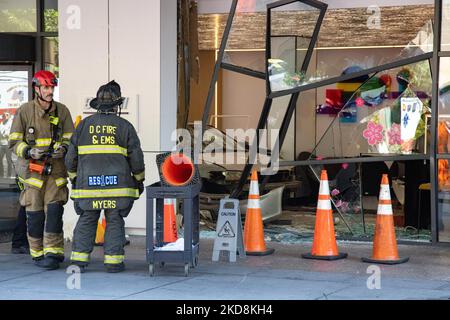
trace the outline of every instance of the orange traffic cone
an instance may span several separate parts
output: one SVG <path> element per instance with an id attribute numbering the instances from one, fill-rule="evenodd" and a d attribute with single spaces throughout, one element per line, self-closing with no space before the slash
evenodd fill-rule
<path id="1" fill-rule="evenodd" d="M 105 216 L 102 216 L 102 217 L 98 223 L 98 225 L 96 235 L 95 244 L 98 246 L 102 246 L 104 243 L 104 238 L 106 226 L 106 221 Z"/>
<path id="2" fill-rule="evenodd" d="M 77 128 L 77 127 L 81 121 L 82 120 L 82 116 L 80 115 L 78 115 L 75 120 L 74 125 L 75 128 Z"/>
<path id="3" fill-rule="evenodd" d="M 174 206 L 174 200 L 172 199 L 164 199 L 164 231 L 163 242 L 169 243 L 176 242 L 178 239 L 176 220 Z"/>
<path id="4" fill-rule="evenodd" d="M 337 244 L 335 234 L 330 195 L 328 178 L 326 169 L 321 172 L 320 185 L 316 215 L 316 220 L 313 244 L 311 253 L 303 254 L 302 257 L 307 259 L 328 260 L 336 260 L 346 258 L 347 254 L 338 252 Z"/>
<path id="5" fill-rule="evenodd" d="M 266 248 L 264 237 L 264 232 L 260 201 L 257 170 L 252 172 L 250 187 L 244 230 L 244 244 L 247 255 L 262 256 L 272 254 L 275 250 L 270 248 Z"/>
<path id="6" fill-rule="evenodd" d="M 384 174 L 382 178 L 377 216 L 374 239 L 373 242 L 373 249 L 372 258 L 362 258 L 363 262 L 373 263 L 388 264 L 393 265 L 407 262 L 410 258 L 399 258 L 394 225 L 393 212 L 392 208 L 388 175 Z"/>

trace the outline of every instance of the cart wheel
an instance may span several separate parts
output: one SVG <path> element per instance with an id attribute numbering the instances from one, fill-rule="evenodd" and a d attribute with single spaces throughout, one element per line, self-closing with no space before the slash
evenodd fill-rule
<path id="1" fill-rule="evenodd" d="M 152 278 L 154 275 L 154 264 L 149 264 L 149 274 Z"/>
<path id="2" fill-rule="evenodd" d="M 160 262 L 159 265 L 162 269 L 165 265 L 165 262 Z"/>
<path id="3" fill-rule="evenodd" d="M 184 274 L 186 278 L 189 274 L 189 265 L 187 262 L 184 267 Z"/>

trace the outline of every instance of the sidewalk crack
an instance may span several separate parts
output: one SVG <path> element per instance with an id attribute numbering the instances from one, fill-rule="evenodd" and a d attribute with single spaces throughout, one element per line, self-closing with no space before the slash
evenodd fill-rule
<path id="1" fill-rule="evenodd" d="M 144 290 L 127 295 L 115 298 L 112 300 L 118 300 L 123 299 L 137 295 L 143 293 L 148 292 L 153 290 L 162 288 L 166 286 L 183 282 L 193 279 L 194 278 L 187 278 L 189 279 L 184 279 L 168 283 L 155 287 Z"/>

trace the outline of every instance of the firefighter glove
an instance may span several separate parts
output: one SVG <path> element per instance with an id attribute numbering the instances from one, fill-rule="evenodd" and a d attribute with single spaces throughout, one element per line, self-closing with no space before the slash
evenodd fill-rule
<path id="1" fill-rule="evenodd" d="M 144 191 L 144 186 L 143 182 L 139 182 L 138 185 L 139 195 L 141 195 Z"/>
<path id="2" fill-rule="evenodd" d="M 67 151 L 67 148 L 64 146 L 60 146 L 53 152 L 52 157 L 52 158 L 59 159 L 64 157 Z"/>
<path id="3" fill-rule="evenodd" d="M 40 159 L 44 156 L 45 152 L 44 150 L 41 150 L 37 148 L 32 148 L 28 150 L 29 156 L 29 157 L 33 159 L 38 160 Z"/>

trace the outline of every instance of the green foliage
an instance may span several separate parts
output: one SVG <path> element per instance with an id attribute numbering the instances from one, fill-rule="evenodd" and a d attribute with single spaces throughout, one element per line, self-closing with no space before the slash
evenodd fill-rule
<path id="1" fill-rule="evenodd" d="M 45 32 L 58 32 L 58 11 L 53 9 L 46 9 L 44 12 L 44 20 Z"/>
<path id="2" fill-rule="evenodd" d="M 430 67 L 428 60 L 411 65 L 410 67 L 412 74 L 411 84 L 414 88 L 414 90 L 419 91 L 419 90 L 427 93 L 431 95 L 432 87 L 432 77 Z"/>
<path id="3" fill-rule="evenodd" d="M 0 32 L 37 32 L 36 17 L 36 9 L 18 9 L 10 10 L 8 9 L 0 10 Z M 58 11 L 54 9 L 46 9 L 44 12 L 44 20 L 45 32 L 58 32 Z"/>
<path id="4" fill-rule="evenodd" d="M 290 87 L 295 87 L 299 86 L 304 82 L 306 77 L 304 73 L 300 72 L 290 73 L 292 72 L 287 72 L 284 79 L 285 84 Z"/>
<path id="5" fill-rule="evenodd" d="M 36 9 L 19 9 L 11 10 L 5 9 L 0 11 L 0 32 L 36 32 Z"/>

